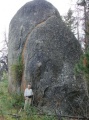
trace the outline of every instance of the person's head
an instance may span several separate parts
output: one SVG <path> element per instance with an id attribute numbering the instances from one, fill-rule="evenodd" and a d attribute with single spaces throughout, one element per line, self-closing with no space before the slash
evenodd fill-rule
<path id="1" fill-rule="evenodd" d="M 31 88 L 31 84 L 29 84 L 27 86 L 29 90 Z"/>

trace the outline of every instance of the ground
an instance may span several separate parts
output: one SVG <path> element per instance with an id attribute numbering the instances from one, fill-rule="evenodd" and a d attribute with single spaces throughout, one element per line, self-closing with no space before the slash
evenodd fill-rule
<path id="1" fill-rule="evenodd" d="M 53 116 L 41 115 L 36 115 L 39 114 L 37 108 L 36 108 L 33 106 L 32 106 L 28 109 L 26 110 L 28 111 L 24 111 L 23 108 L 24 103 L 23 94 L 19 95 L 21 96 L 15 95 L 15 94 L 11 96 L 8 92 L 8 80 L 4 79 L 5 80 L 0 81 L 0 120 L 16 120 L 14 119 L 19 120 L 55 120 L 57 119 Z"/>

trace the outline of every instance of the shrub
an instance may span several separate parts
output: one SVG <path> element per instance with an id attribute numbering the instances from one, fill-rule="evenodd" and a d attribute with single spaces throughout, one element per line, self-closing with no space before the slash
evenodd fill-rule
<path id="1" fill-rule="evenodd" d="M 75 73 L 78 74 L 83 74 L 87 80 L 88 78 L 89 80 L 89 49 L 88 52 L 87 50 L 85 54 L 81 56 L 80 61 L 76 64 L 75 69 Z"/>
<path id="2" fill-rule="evenodd" d="M 86 53 L 82 55 L 79 61 L 76 65 L 75 67 L 75 71 L 76 75 L 80 74 L 81 75 L 84 77 L 86 89 L 87 91 L 87 96 L 89 92 L 89 49 L 85 52 Z"/>
<path id="3" fill-rule="evenodd" d="M 22 108 L 23 108 L 24 104 L 24 98 L 23 93 L 18 93 L 20 94 L 14 93 L 11 95 L 12 100 L 11 103 L 13 107 L 17 109 Z"/>
<path id="4" fill-rule="evenodd" d="M 23 62 L 21 57 L 20 55 L 17 61 L 15 65 L 14 63 L 11 67 L 13 73 L 15 78 L 17 79 L 15 80 L 21 81 L 23 72 L 23 67 L 24 69 Z"/>

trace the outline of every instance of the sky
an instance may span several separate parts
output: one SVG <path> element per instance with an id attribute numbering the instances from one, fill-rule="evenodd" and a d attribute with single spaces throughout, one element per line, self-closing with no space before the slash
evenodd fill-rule
<path id="1" fill-rule="evenodd" d="M 5 31 L 8 37 L 9 25 L 9 24 L 12 18 L 19 9 L 27 2 L 32 1 L 30 0 L 1 0 L 0 3 L 0 43 L 1 45 L 3 38 L 4 40 L 4 35 Z M 61 15 L 62 15 L 66 14 L 68 10 L 71 6 L 71 2 L 74 0 L 46 0 L 48 1 L 54 5 L 58 10 Z"/>

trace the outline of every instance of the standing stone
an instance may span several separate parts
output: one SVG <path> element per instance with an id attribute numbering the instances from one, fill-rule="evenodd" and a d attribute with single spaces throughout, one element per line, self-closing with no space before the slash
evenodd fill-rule
<path id="1" fill-rule="evenodd" d="M 21 7 L 13 18 L 10 23 L 9 32 L 9 51 L 8 55 L 9 69 L 9 91 L 12 92 L 19 92 L 20 90 L 24 90 L 27 84 L 27 83 L 31 82 L 34 93 L 34 104 L 38 106 L 44 110 L 45 111 L 49 111 L 53 112 L 57 111 L 61 111 L 61 113 L 67 113 L 71 111 L 72 111 L 72 109 L 69 105 L 69 101 L 75 108 L 76 112 L 78 107 L 74 106 L 73 102 L 77 99 L 77 95 L 81 97 L 83 93 L 83 82 L 81 78 L 76 78 L 74 74 L 74 68 L 82 53 L 81 48 L 79 43 L 74 36 L 66 26 L 62 20 L 57 10 L 53 5 L 48 2 L 44 0 L 35 0 L 25 4 L 22 8 Z M 24 67 L 21 81 L 17 79 L 16 75 L 19 74 L 15 70 L 13 74 L 12 66 L 17 63 L 17 62 L 20 56 L 21 57 Z M 75 104 L 77 104 L 77 100 Z"/>

